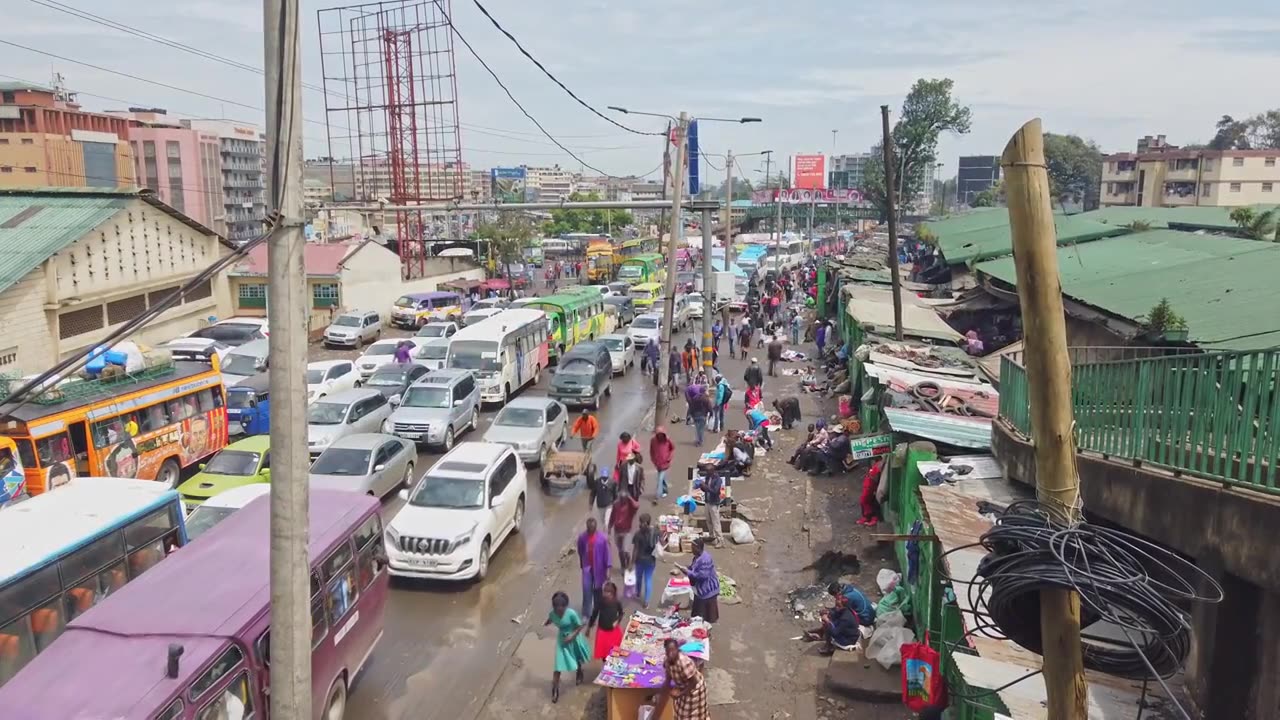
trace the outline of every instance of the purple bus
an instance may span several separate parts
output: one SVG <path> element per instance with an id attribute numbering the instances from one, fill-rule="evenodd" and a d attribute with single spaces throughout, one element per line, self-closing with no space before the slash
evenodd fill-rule
<path id="1" fill-rule="evenodd" d="M 269 648 L 269 497 L 251 502 L 203 535 L 200 543 L 190 545 L 115 592 L 67 625 L 63 634 L 0 689 L 0 707 L 21 709 L 24 720 L 64 720 L 71 717 L 152 720 L 262 720 L 268 716 Z M 310 499 L 313 719 L 339 720 L 344 716 L 347 690 L 382 635 L 388 585 L 378 500 L 349 492 L 312 489 Z"/>

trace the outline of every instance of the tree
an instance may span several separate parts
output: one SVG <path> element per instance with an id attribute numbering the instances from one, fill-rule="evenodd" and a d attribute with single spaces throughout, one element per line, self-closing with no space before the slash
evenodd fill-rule
<path id="1" fill-rule="evenodd" d="M 1248 121 L 1248 136 L 1251 147 L 1259 149 L 1280 149 L 1280 109 L 1272 109 L 1251 117 Z"/>
<path id="2" fill-rule="evenodd" d="M 573 233 L 605 233 L 611 228 L 615 230 L 633 224 L 633 218 L 630 212 L 625 210 L 594 210 L 558 209 L 551 211 L 551 220 L 544 225 L 543 232 L 548 235 L 557 236 Z M 572 193 L 568 201 L 600 201 L 600 196 L 595 193 L 584 194 L 580 193 Z"/>
<path id="3" fill-rule="evenodd" d="M 1216 124 L 1216 134 L 1209 144 L 1209 148 L 1215 150 L 1247 149 L 1251 147 L 1248 136 L 1249 125 L 1247 121 L 1239 121 L 1228 115 L 1223 115 Z"/>
<path id="4" fill-rule="evenodd" d="M 1249 207 L 1238 207 L 1231 211 L 1229 217 L 1240 229 L 1240 233 L 1246 237 L 1257 240 L 1280 240 L 1280 232 L 1278 232 L 1278 219 L 1276 210 L 1257 212 Z"/>
<path id="5" fill-rule="evenodd" d="M 997 206 L 998 197 L 994 187 L 985 189 L 975 195 L 971 203 L 972 207 L 993 207 Z"/>
<path id="6" fill-rule="evenodd" d="M 902 200 L 917 196 L 932 178 L 931 170 L 936 163 L 938 139 L 943 132 L 967 134 L 971 125 L 971 112 L 969 108 L 958 103 L 951 97 L 954 83 L 950 78 L 917 80 L 906 97 L 897 121 L 891 132 L 895 166 L 895 195 L 901 207 Z M 883 164 L 883 144 L 877 144 L 864 168 L 863 194 L 866 199 L 881 209 L 882 216 L 887 212 L 887 197 Z"/>
<path id="7" fill-rule="evenodd" d="M 1103 162 L 1100 150 L 1092 141 L 1087 141 L 1075 135 L 1063 135 L 1044 133 L 1044 151 L 1052 196 L 1060 201 L 1065 198 L 1083 204 L 1085 210 L 1092 210 L 1098 207 Z"/>
<path id="8" fill-rule="evenodd" d="M 476 230 L 476 238 L 489 241 L 493 261 L 503 266 L 507 280 L 514 282 L 510 270 L 510 265 L 514 262 L 520 262 L 523 256 L 523 250 L 533 236 L 533 227 L 526 218 L 514 211 L 501 211 L 495 222 L 480 224 Z"/>

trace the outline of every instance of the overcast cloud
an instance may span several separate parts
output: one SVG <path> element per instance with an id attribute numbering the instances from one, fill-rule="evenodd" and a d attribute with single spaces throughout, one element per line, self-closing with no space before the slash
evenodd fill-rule
<path id="1" fill-rule="evenodd" d="M 1220 114 L 1248 115 L 1280 104 L 1274 88 L 1280 73 L 1280 5 L 1271 0 L 1229 0 L 1225 2 L 1072 0 L 1023 2 L 925 0 L 881 6 L 850 2 L 734 0 L 610 0 L 487 0 L 489 10 L 570 87 L 602 110 L 608 105 L 675 114 L 763 117 L 761 125 L 706 124 L 700 132 L 706 152 L 773 150 L 779 155 L 833 150 L 843 153 L 865 151 L 877 139 L 881 103 L 897 110 L 908 87 L 918 77 L 952 77 L 957 98 L 974 108 L 973 133 L 942 141 L 944 175 L 953 172 L 958 154 L 998 153 L 1021 121 L 1041 116 L 1048 131 L 1080 133 L 1110 151 L 1131 149 L 1138 135 L 1164 133 L 1175 143 L 1207 141 Z M 262 78 L 56 12 L 31 0 L 7 0 L 1 39 L 251 106 L 262 106 Z M 453 0 L 454 22 L 532 114 L 590 163 L 616 175 L 651 171 L 660 159 L 660 139 L 628 135 L 590 114 L 539 73 L 467 0 Z M 254 0 L 64 0 L 66 4 L 247 63 L 262 65 L 261 3 Z M 547 141 L 511 104 L 478 63 L 459 44 L 457 62 L 463 158 L 474 167 L 519 164 L 579 164 Z M 261 112 L 156 86 L 0 44 L 0 74 L 45 83 L 56 69 L 90 109 L 120 108 L 124 103 L 88 95 L 106 96 L 138 105 L 166 107 L 179 116 L 229 117 L 261 123 Z M 321 84 L 315 11 L 333 4 L 303 0 L 304 77 Z M 307 155 L 326 155 L 323 96 L 308 90 L 305 95 Z M 622 121 L 649 130 L 663 129 L 658 119 L 630 117 Z M 757 168 L 757 157 L 742 162 L 748 174 Z"/>

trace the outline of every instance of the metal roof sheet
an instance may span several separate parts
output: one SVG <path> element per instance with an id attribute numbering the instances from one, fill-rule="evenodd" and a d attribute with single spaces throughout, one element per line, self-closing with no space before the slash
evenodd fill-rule
<path id="1" fill-rule="evenodd" d="M 121 194 L 31 193 L 0 193 L 0 275 L 0 291 L 8 289 L 45 261 L 126 207 L 133 196 Z"/>
<path id="2" fill-rule="evenodd" d="M 1275 310 L 1280 307 L 1280 244 L 1223 236 L 1200 235 L 1172 230 L 1153 230 L 1057 250 L 1063 295 L 1131 321 L 1147 314 L 1162 298 L 1169 298 L 1175 311 L 1187 321 L 1190 340 L 1204 347 L 1219 349 L 1253 349 L 1280 345 L 1280 329 Z M 979 263 L 975 270 L 1016 286 L 1016 272 L 1012 257 Z"/>
<path id="3" fill-rule="evenodd" d="M 943 233 L 933 230 L 938 238 L 938 245 L 948 265 L 956 265 L 1010 255 L 1012 251 L 1011 231 L 1007 212 L 987 213 L 999 216 L 1002 222 L 965 231 Z M 1054 215 L 1057 244 L 1062 245 L 1081 243 L 1131 232 L 1128 228 L 1099 222 L 1077 215 L 1060 215 Z"/>
<path id="4" fill-rule="evenodd" d="M 872 286 L 849 286 L 849 300 L 846 306 L 847 313 L 860 325 L 875 328 L 894 328 L 893 292 L 889 290 Z M 915 337 L 957 342 L 963 337 L 945 322 L 932 307 L 921 304 L 914 295 L 905 292 L 902 296 L 902 310 L 904 334 Z"/>
<path id="5" fill-rule="evenodd" d="M 1114 225 L 1125 225 L 1139 221 L 1148 223 L 1151 229 L 1165 228 L 1198 229 L 1228 231 L 1235 231 L 1238 227 L 1236 223 L 1230 219 L 1230 212 L 1236 208 L 1228 207 L 1194 206 L 1190 207 L 1152 207 L 1116 206 L 1081 213 L 1077 217 Z M 1274 206 L 1253 206 L 1256 211 L 1270 210 Z"/>
<path id="6" fill-rule="evenodd" d="M 989 449 L 991 445 L 991 418 L 971 417 L 884 407 L 883 412 L 893 431 L 905 433 L 959 447 Z"/>

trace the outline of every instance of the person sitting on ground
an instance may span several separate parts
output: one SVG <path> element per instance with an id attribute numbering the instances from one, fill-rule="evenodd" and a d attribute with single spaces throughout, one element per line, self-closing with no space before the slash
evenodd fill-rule
<path id="1" fill-rule="evenodd" d="M 842 584 L 838 582 L 833 582 L 828 585 L 828 593 L 835 598 L 843 598 L 848 606 L 856 615 L 859 625 L 866 626 L 873 626 L 876 618 L 876 612 L 875 607 L 859 589 L 851 584 Z"/>
<path id="2" fill-rule="evenodd" d="M 806 640 L 825 640 L 825 647 L 818 652 L 824 655 L 831 655 L 838 649 L 850 651 L 856 647 L 859 639 L 858 619 L 849 606 L 847 600 L 842 596 L 837 596 L 835 606 L 829 611 L 822 613 L 820 627 L 805 632 Z"/>
<path id="3" fill-rule="evenodd" d="M 787 396 L 781 398 L 775 399 L 772 404 L 781 417 L 781 425 L 783 430 L 790 430 L 794 424 L 800 421 L 801 417 L 799 402 L 797 398 L 793 396 Z"/>
<path id="4" fill-rule="evenodd" d="M 850 441 L 844 427 L 837 423 L 831 430 L 831 434 L 815 466 L 810 472 L 816 474 L 838 474 L 844 471 L 844 461 L 850 450 Z"/>
<path id="5" fill-rule="evenodd" d="M 792 456 L 789 458 L 788 463 L 795 466 L 805 447 L 811 443 L 816 433 L 816 424 L 810 423 L 807 429 L 807 436 L 802 442 L 798 444 Z"/>

